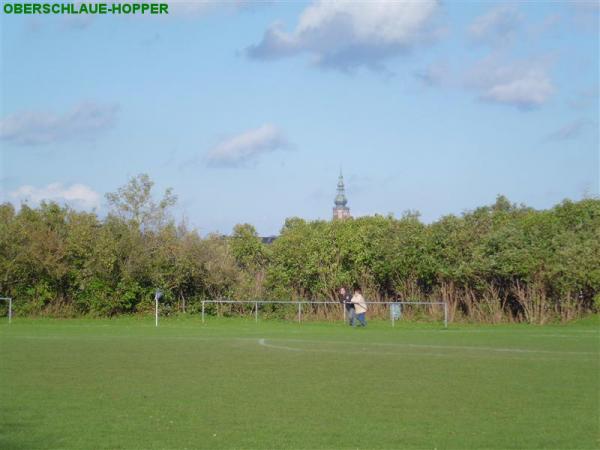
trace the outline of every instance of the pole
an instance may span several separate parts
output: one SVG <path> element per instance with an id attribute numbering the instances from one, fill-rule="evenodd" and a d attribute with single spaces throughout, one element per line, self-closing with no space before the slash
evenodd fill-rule
<path id="1" fill-rule="evenodd" d="M 11 324 L 12 318 L 12 298 L 9 298 L 9 307 L 8 314 L 9 324 Z"/>
<path id="2" fill-rule="evenodd" d="M 444 327 L 447 328 L 448 326 L 448 306 L 446 302 L 444 302 Z"/>
<path id="3" fill-rule="evenodd" d="M 203 300 L 201 303 L 201 312 L 202 322 L 204 325 L 205 319 L 205 303 Z"/>
<path id="4" fill-rule="evenodd" d="M 258 323 L 258 302 L 255 302 L 255 322 Z"/>
<path id="5" fill-rule="evenodd" d="M 395 311 L 393 309 L 393 304 L 390 304 L 390 313 L 391 317 L 392 327 L 395 327 Z"/>
<path id="6" fill-rule="evenodd" d="M 298 322 L 301 323 L 301 304 L 302 303 L 298 302 Z"/>
<path id="7" fill-rule="evenodd" d="M 155 295 L 155 326 L 158 327 L 158 295 Z"/>

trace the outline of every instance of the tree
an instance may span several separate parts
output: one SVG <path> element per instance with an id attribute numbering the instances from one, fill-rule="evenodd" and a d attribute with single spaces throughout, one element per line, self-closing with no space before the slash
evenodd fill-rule
<path id="1" fill-rule="evenodd" d="M 215 234 L 204 238 L 183 224 L 176 226 L 167 213 L 176 200 L 170 189 L 159 202 L 152 199 L 152 182 L 147 175 L 140 175 L 107 197 L 113 210 L 104 220 L 93 213 L 82 213 L 54 203 L 43 203 L 35 209 L 23 204 L 18 211 L 9 204 L 0 205 L 0 294 L 18 299 L 15 304 L 16 314 L 76 315 L 85 314 L 108 316 L 118 314 L 143 313 L 152 309 L 152 295 L 156 285 L 164 289 L 163 311 L 196 311 L 202 299 L 334 299 L 338 287 L 359 284 L 370 299 L 417 299 L 448 302 L 451 316 L 478 321 L 524 320 L 539 323 L 555 319 L 570 320 L 600 308 L 600 200 L 565 201 L 549 210 L 536 211 L 499 196 L 495 203 L 457 216 L 446 216 L 431 224 L 422 224 L 417 213 L 408 213 L 398 220 L 391 216 L 377 216 L 338 221 L 308 221 L 298 218 L 288 218 L 273 245 L 264 245 L 251 224 L 236 225 L 230 238 Z"/>
<path id="2" fill-rule="evenodd" d="M 152 197 L 152 190 L 154 183 L 147 174 L 140 174 L 130 179 L 126 185 L 121 187 L 115 193 L 107 193 L 106 197 L 111 209 L 111 213 L 127 221 L 132 223 L 143 230 L 150 229 L 156 229 L 163 225 L 168 218 L 168 209 L 176 203 L 177 198 L 173 193 L 171 188 L 166 189 L 161 200 L 157 204 Z"/>
<path id="3" fill-rule="evenodd" d="M 246 299 L 253 298 L 259 298 L 263 296 L 264 282 L 267 267 L 269 262 L 268 249 L 261 241 L 254 227 L 249 224 L 239 224 L 234 227 L 233 234 L 230 240 L 230 248 L 238 266 L 242 273 L 238 287 L 237 293 L 238 297 Z"/>

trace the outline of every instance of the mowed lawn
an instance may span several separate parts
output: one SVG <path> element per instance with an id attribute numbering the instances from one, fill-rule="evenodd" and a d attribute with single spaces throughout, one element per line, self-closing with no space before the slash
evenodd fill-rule
<path id="1" fill-rule="evenodd" d="M 400 323 L 393 329 L 388 322 L 373 322 L 365 329 L 352 329 L 340 323 L 303 323 L 210 318 L 204 326 L 198 319 L 164 319 L 156 329 L 150 319 L 121 318 L 114 320 L 37 320 L 16 318 L 9 327 L 4 318 L 0 328 L 0 449 L 72 448 L 76 449 L 125 448 L 351 448 L 496 449 L 523 448 L 590 449 L 599 447 L 600 401 L 599 331 L 597 317 L 569 325 L 532 326 L 522 325 L 451 325 L 446 331 L 442 326 Z"/>

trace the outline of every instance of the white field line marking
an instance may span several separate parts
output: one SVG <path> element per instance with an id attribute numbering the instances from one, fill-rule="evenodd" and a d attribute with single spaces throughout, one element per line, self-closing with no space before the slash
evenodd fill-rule
<path id="1" fill-rule="evenodd" d="M 589 355 L 600 356 L 600 352 L 561 351 L 495 347 L 473 346 L 465 346 L 430 344 L 396 343 L 363 342 L 355 341 L 325 341 L 302 339 L 278 338 L 273 338 L 277 341 L 313 344 L 327 344 L 380 346 L 418 348 L 450 350 L 485 351 L 507 353 L 532 353 L 566 355 Z M 230 340 L 255 341 L 256 338 L 244 337 L 202 336 L 170 336 L 166 335 L 158 336 L 145 336 L 125 335 L 109 336 L 99 335 L 77 336 L 67 335 L 63 336 L 59 335 L 47 335 L 43 336 L 35 335 L 9 335 L 4 338 L 42 340 L 48 339 L 65 340 L 81 340 L 82 338 L 93 340 L 105 340 L 124 339 L 131 340 L 135 339 L 152 340 L 189 340 L 193 341 Z M 267 344 L 271 346 L 274 344 Z"/>
<path id="2" fill-rule="evenodd" d="M 494 334 L 499 336 L 520 337 L 554 337 L 561 338 L 565 337 L 570 338 L 594 338 L 596 339 L 600 337 L 600 331 L 562 331 L 563 334 L 548 333 L 540 334 L 535 331 L 525 331 L 519 330 L 517 331 L 496 330 L 463 330 L 451 329 L 429 330 L 408 330 L 401 330 L 407 333 L 442 333 L 450 335 L 479 333 L 484 334 Z"/>
<path id="3" fill-rule="evenodd" d="M 366 355 L 392 356 L 415 357 L 429 357 L 452 358 L 456 358 L 456 355 L 452 353 L 434 353 L 430 352 L 420 353 L 408 351 L 392 352 L 387 352 L 369 351 L 365 348 L 361 351 L 335 350 L 327 349 L 296 348 L 292 347 L 275 345 L 266 343 L 266 339 L 259 339 L 258 343 L 261 346 L 278 350 L 298 352 L 327 353 L 354 355 Z M 528 361 L 518 355 L 510 356 L 505 353 L 501 356 L 503 360 L 510 359 L 520 361 Z M 535 358 L 535 361 L 548 361 L 552 362 L 561 361 L 554 358 L 549 358 L 541 356 Z M 460 357 L 481 358 L 481 355 L 472 354 L 468 355 L 463 355 Z M 586 359 L 584 360 L 586 363 L 590 360 Z"/>
<path id="4" fill-rule="evenodd" d="M 281 350 L 297 352 L 307 352 L 345 354 L 363 354 L 368 350 L 364 347 L 362 351 L 340 350 L 326 349 L 300 348 L 268 344 L 264 338 L 262 338 L 257 341 L 260 346 Z M 410 354 L 415 355 L 415 353 L 386 352 L 368 351 L 369 354 L 397 356 Z M 447 357 L 451 355 L 446 354 L 430 353 L 430 352 L 425 355 L 428 356 Z"/>
<path id="5" fill-rule="evenodd" d="M 250 340 L 250 338 L 224 337 L 192 336 L 123 336 L 99 336 L 101 335 L 76 336 L 44 335 L 46 336 L 30 335 L 6 335 L 1 338 L 20 339 L 43 340 L 49 339 L 60 340 L 79 340 L 83 341 L 88 340 L 119 340 L 123 339 L 130 340 L 188 340 L 195 341 L 234 340 Z"/>
<path id="6" fill-rule="evenodd" d="M 515 348 L 468 346 L 426 344 L 398 343 L 361 342 L 353 341 L 323 341 L 303 339 L 274 338 L 275 341 L 291 342 L 311 344 L 333 344 L 363 346 L 373 346 L 394 347 L 453 350 L 482 351 L 504 353 L 545 354 L 558 355 L 575 355 L 600 356 L 600 352 L 562 351 L 527 349 Z M 63 340 L 79 340 L 83 339 L 98 340 L 113 340 L 117 339 L 138 340 L 167 340 L 171 339 L 176 340 L 205 341 L 223 340 L 225 341 L 232 340 L 251 341 L 256 342 L 256 338 L 244 337 L 200 336 L 133 336 L 129 335 L 109 336 L 98 335 L 78 336 L 64 335 L 66 336 L 52 335 L 41 336 L 37 335 L 7 335 L 3 338 L 42 340 L 48 339 Z M 267 344 L 264 338 L 259 340 L 260 345 L 276 348 L 286 346 L 275 346 L 272 344 Z M 295 351 L 301 351 L 305 350 L 292 347 L 287 347 L 288 350 Z M 320 350 L 308 349 L 307 351 L 326 351 Z"/>
<path id="7" fill-rule="evenodd" d="M 485 351 L 505 353 L 532 353 L 566 355 L 587 355 L 600 356 L 600 352 L 581 352 L 559 351 L 512 348 L 487 347 L 467 346 L 439 345 L 422 344 L 400 343 L 370 343 L 347 341 L 324 341 L 293 339 L 271 339 L 285 342 L 289 342 L 321 344 L 338 344 L 362 346 L 380 346 L 403 347 L 413 348 L 462 350 L 475 351 Z M 266 339 L 260 339 L 258 344 L 268 346 L 274 346 L 271 344 L 266 344 Z"/>
<path id="8" fill-rule="evenodd" d="M 86 338 L 105 339 L 116 339 L 123 338 L 130 339 L 134 338 L 153 339 L 196 339 L 200 340 L 215 339 L 247 339 L 252 340 L 255 338 L 233 337 L 235 338 L 215 336 L 210 337 L 202 336 L 170 336 L 166 335 L 154 336 L 118 335 L 87 335 Z M 509 336 L 508 337 L 529 337 L 544 338 L 548 337 L 581 339 L 582 338 L 592 338 L 596 339 L 600 338 L 600 331 L 595 336 L 591 335 L 544 334 L 522 333 L 516 333 Z M 80 335 L 32 335 L 4 334 L 0 333 L 4 338 L 45 339 L 81 339 Z M 414 333 L 427 332 L 444 333 L 444 330 L 407 330 L 405 336 Z M 456 330 L 452 330 L 452 334 L 448 334 L 449 337 L 455 333 L 476 333 L 480 331 L 476 330 L 464 331 Z M 170 329 L 186 329 L 199 330 L 199 327 L 174 327 Z M 380 344 L 374 343 L 371 345 L 397 345 L 392 343 L 382 343 Z M 508 336 L 502 334 L 503 332 L 499 331 L 498 336 L 506 337 Z M 332 343 L 346 343 L 341 341 L 329 341 Z M 108 325 L 97 325 L 97 327 L 104 327 Z M 153 326 L 149 327 L 143 328 L 156 328 Z M 167 328 L 163 326 L 163 330 Z"/>
<path id="9" fill-rule="evenodd" d="M 263 338 L 262 338 L 258 340 L 259 345 L 266 347 L 285 350 L 298 352 L 302 352 L 306 351 L 306 349 L 298 348 L 268 344 L 267 344 L 265 339 Z"/>
<path id="10" fill-rule="evenodd" d="M 460 334 L 480 333 L 491 334 L 506 336 L 527 336 L 538 337 L 536 336 L 553 337 L 593 338 L 597 338 L 600 337 L 600 331 L 562 331 L 558 333 L 548 333 L 550 332 L 541 333 L 537 331 L 526 331 L 488 330 L 438 330 L 438 332 L 444 332 Z"/>
<path id="11" fill-rule="evenodd" d="M 471 333 L 487 333 L 500 335 L 505 334 L 510 334 L 510 336 L 554 337 L 561 338 L 565 337 L 576 338 L 600 338 L 600 330 L 563 330 L 559 331 L 566 334 L 538 334 L 538 331 L 532 330 L 521 330 L 517 329 L 511 330 L 479 329 L 480 330 L 458 329 L 454 328 L 452 329 L 434 329 L 430 330 L 424 329 L 409 329 L 401 331 L 408 333 L 448 333 L 452 334 Z M 52 327 L 64 325 L 67 328 L 106 328 L 110 327 L 118 328 L 120 325 L 112 324 L 59 324 L 46 323 L 42 324 L 35 324 L 35 327 Z M 163 323 L 161 328 L 166 329 L 187 329 L 198 330 L 203 328 L 203 323 L 196 326 L 183 326 L 175 324 Z M 136 324 L 135 328 L 156 328 L 154 324 Z"/>
<path id="12" fill-rule="evenodd" d="M 502 335 L 519 336 L 537 336 L 560 337 L 600 337 L 600 330 L 548 330 L 541 334 L 542 329 L 536 330 L 510 329 L 462 329 L 458 328 L 438 329 L 402 329 L 400 325 L 396 330 L 408 333 L 441 333 L 454 335 L 455 334 L 467 334 L 476 333 Z"/>
<path id="13" fill-rule="evenodd" d="M 593 338 L 597 339 L 600 338 L 600 333 L 596 334 L 598 335 L 579 335 L 557 334 L 528 334 L 525 336 L 530 337 L 546 337 L 567 338 L 574 338 L 578 339 L 585 338 Z"/>

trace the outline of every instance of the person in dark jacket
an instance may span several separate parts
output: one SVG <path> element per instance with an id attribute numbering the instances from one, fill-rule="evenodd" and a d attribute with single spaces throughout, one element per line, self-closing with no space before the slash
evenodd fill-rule
<path id="1" fill-rule="evenodd" d="M 355 305 L 351 302 L 352 296 L 343 286 L 339 290 L 338 300 L 344 305 L 346 312 L 346 318 L 348 319 L 350 327 L 354 325 L 355 315 Z"/>

